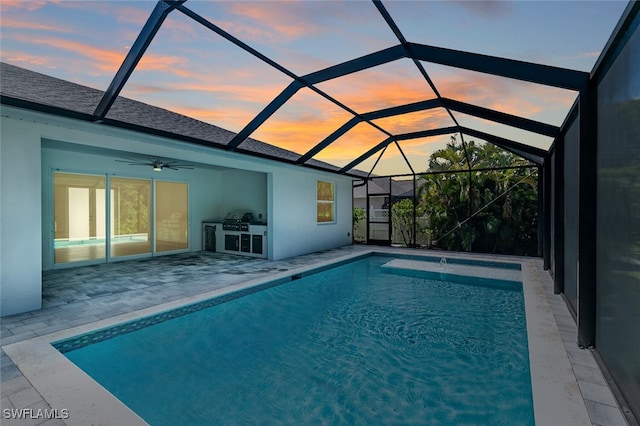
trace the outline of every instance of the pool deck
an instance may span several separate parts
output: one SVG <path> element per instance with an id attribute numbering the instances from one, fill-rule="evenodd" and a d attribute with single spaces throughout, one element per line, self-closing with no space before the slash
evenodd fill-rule
<path id="1" fill-rule="evenodd" d="M 55 383 L 49 383 L 49 390 L 42 391 L 43 387 L 40 382 L 34 387 L 6 353 L 5 346 L 15 359 L 21 345 L 15 343 L 34 341 L 49 341 L 50 336 L 62 336 L 125 318 L 135 318 L 160 309 L 164 309 L 262 281 L 313 268 L 340 258 L 361 254 L 371 251 L 404 254 L 418 254 L 450 258 L 461 257 L 495 261 L 518 262 L 523 265 L 523 279 L 536 283 L 531 289 L 538 289 L 537 300 L 547 302 L 526 307 L 550 312 L 546 322 L 544 311 L 538 315 L 540 330 L 553 330 L 553 337 L 537 336 L 547 342 L 556 338 L 560 352 L 550 353 L 543 343 L 530 348 L 530 355 L 539 359 L 560 359 L 559 365 L 566 361 L 564 370 L 577 385 L 574 392 L 580 401 L 574 408 L 578 411 L 586 409 L 589 419 L 583 420 L 577 415 L 575 424 L 621 426 L 628 424 L 591 352 L 577 347 L 575 323 L 561 297 L 553 294 L 553 284 L 550 276 L 542 267 L 542 261 L 538 259 L 476 255 L 354 245 L 273 262 L 265 260 L 205 252 L 196 252 L 138 260 L 47 271 L 43 273 L 43 308 L 37 311 L 1 318 L 1 369 L 0 374 L 2 425 L 63 425 L 76 423 L 71 417 L 67 420 L 38 418 L 18 420 L 4 418 L 5 409 L 29 409 L 35 415 L 39 409 L 68 408 L 57 403 L 50 393 L 55 387 Z M 550 421 L 554 413 L 546 413 L 548 419 L 538 418 L 538 424 L 557 424 Z M 533 383 L 535 399 L 553 399 L 552 395 L 535 395 L 537 383 Z M 34 354 L 21 354 L 24 359 Z M 49 396 L 44 397 L 36 387 Z M 32 377 L 31 372 L 24 371 L 27 376 Z"/>

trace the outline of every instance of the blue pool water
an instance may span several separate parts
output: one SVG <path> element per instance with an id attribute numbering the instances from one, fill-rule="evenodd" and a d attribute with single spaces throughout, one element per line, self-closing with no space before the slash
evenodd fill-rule
<path id="1" fill-rule="evenodd" d="M 373 256 L 346 264 L 168 320 L 126 333 L 111 333 L 108 339 L 64 352 L 67 357 L 152 425 L 199 424 L 322 424 L 534 425 L 522 286 L 479 286 L 424 279 L 413 276 L 382 273 L 379 267 L 391 258 Z"/>

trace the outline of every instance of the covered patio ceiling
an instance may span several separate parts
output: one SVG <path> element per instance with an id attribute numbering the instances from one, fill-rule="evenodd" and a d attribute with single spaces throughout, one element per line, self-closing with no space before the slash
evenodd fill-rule
<path id="1" fill-rule="evenodd" d="M 108 114 L 117 96 L 124 96 L 158 106 L 234 131 L 235 136 L 219 141 L 222 149 L 241 151 L 248 137 L 297 153 L 296 164 L 326 162 L 349 175 L 360 169 L 376 176 L 425 172 L 430 154 L 446 145 L 453 134 L 464 143 L 469 140 L 497 145 L 540 165 L 571 108 L 589 78 L 589 73 L 625 8 L 627 2 L 517 2 L 363 1 L 277 1 L 241 2 L 162 0 L 155 2 L 62 2 L 55 11 L 52 3 L 29 10 L 31 39 L 20 34 L 20 11 L 3 3 L 3 61 L 12 62 L 12 49 L 27 48 L 34 56 L 42 46 L 64 50 L 69 56 L 67 67 L 79 67 L 87 58 L 94 61 L 84 76 L 81 67 L 73 71 L 71 80 L 107 90 L 93 113 L 95 122 L 116 125 Z M 56 38 L 38 39 L 33 33 L 56 32 Z M 54 25 L 76 15 L 63 31 Z M 70 33 L 85 33 L 87 40 L 73 41 Z M 124 51 L 111 43 L 133 43 Z M 118 26 L 99 31 L 114 18 Z M 98 31 L 88 31 L 90 21 Z M 76 18 L 85 14 L 85 23 Z M 46 53 L 39 63 L 46 63 Z"/>

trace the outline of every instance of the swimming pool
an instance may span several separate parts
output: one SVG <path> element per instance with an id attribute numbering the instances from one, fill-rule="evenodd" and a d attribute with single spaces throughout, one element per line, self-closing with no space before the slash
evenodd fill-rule
<path id="1" fill-rule="evenodd" d="M 422 278 L 420 274 L 383 272 L 380 267 L 393 258 L 372 256 L 293 280 L 268 283 L 259 291 L 245 291 L 241 297 L 230 296 L 140 320 L 55 344 L 66 356 L 151 424 L 323 423 L 364 424 L 533 424 L 533 411 L 522 285 L 472 285 Z"/>

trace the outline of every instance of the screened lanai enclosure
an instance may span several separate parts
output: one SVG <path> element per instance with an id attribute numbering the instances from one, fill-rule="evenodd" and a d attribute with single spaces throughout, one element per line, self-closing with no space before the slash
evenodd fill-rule
<path id="1" fill-rule="evenodd" d="M 56 49 L 76 49 L 69 63 L 76 67 L 70 78 L 105 91 L 91 115 L 60 110 L 55 113 L 103 126 L 130 129 L 217 149 L 353 178 L 353 240 L 357 243 L 540 257 L 578 323 L 577 345 L 593 349 L 603 368 L 612 376 L 615 394 L 631 420 L 640 416 L 640 80 L 640 4 L 636 2 L 443 2 L 431 1 L 221 2 L 162 0 L 155 3 L 99 2 L 93 12 L 103 17 L 85 29 L 87 41 L 68 43 L 63 33 L 35 40 L 41 64 L 53 59 Z M 128 117 L 121 98 L 129 98 L 176 111 L 193 119 L 193 131 L 177 133 L 170 124 L 146 126 L 154 117 Z M 12 62 L 27 42 L 26 36 L 15 36 L 17 25 L 3 26 L 3 62 Z M 2 104 L 39 110 L 36 103 L 3 95 Z M 110 32 L 114 16 L 127 28 L 129 38 Z M 226 131 L 203 135 L 199 122 L 213 123 Z M 81 7 L 82 2 L 67 2 L 67 8 Z M 83 75 L 78 70 L 85 66 L 91 70 Z M 50 31 L 44 23 L 37 31 Z M 128 47 L 113 49 L 113 43 Z"/>
<path id="2" fill-rule="evenodd" d="M 450 144 L 432 154 L 428 171 L 418 175 L 376 176 L 354 183 L 354 242 L 407 247 L 532 256 L 541 256 L 542 242 L 538 234 L 543 230 L 537 216 L 542 215 L 539 166 L 514 155 L 491 144 L 477 145 L 472 141 L 468 144 L 457 144 L 454 136 Z"/>

